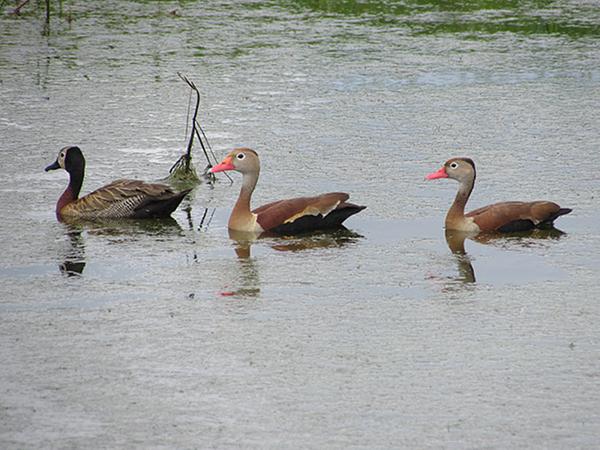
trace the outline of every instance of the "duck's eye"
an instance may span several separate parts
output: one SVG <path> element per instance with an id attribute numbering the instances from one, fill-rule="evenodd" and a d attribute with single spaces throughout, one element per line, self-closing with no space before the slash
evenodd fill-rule
<path id="1" fill-rule="evenodd" d="M 243 153 L 238 153 L 236 157 L 237 157 L 238 160 L 243 160 L 245 158 L 245 154 Z"/>
<path id="2" fill-rule="evenodd" d="M 61 152 L 60 154 L 60 158 L 64 158 L 65 156 L 64 152 Z"/>
<path id="3" fill-rule="evenodd" d="M 450 168 L 453 169 L 454 169 L 458 168 L 458 164 L 457 162 L 453 162 L 450 164 Z"/>

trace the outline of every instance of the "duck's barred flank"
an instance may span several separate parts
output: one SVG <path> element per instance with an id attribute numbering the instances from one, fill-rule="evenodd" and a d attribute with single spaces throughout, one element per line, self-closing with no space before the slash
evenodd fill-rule
<path id="1" fill-rule="evenodd" d="M 137 180 L 120 179 L 96 190 L 85 196 L 78 198 L 79 193 L 83 180 L 85 168 L 85 160 L 81 151 L 78 147 L 65 147 L 59 153 L 57 160 L 45 169 L 50 170 L 63 168 L 69 173 L 70 177 L 69 185 L 57 203 L 56 213 L 59 220 L 84 219 L 82 220 L 163 217 L 169 216 L 189 191 L 175 192 L 167 185 L 156 183 L 147 183 Z"/>

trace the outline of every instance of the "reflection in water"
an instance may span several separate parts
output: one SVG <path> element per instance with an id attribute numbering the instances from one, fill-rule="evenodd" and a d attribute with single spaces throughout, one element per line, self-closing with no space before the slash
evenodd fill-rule
<path id="1" fill-rule="evenodd" d="M 221 295 L 251 297 L 256 297 L 260 292 L 260 283 L 258 270 L 256 266 L 256 261 L 251 255 L 251 246 L 260 239 L 276 251 L 288 251 L 295 252 L 312 249 L 343 247 L 343 246 L 356 241 L 362 236 L 343 227 L 334 230 L 314 232 L 291 236 L 282 236 L 271 233 L 257 233 L 229 230 L 229 236 L 234 243 L 234 248 L 240 267 L 239 271 L 241 284 L 240 288 L 234 291 L 223 292 Z"/>
<path id="2" fill-rule="evenodd" d="M 362 236 L 344 227 L 341 227 L 336 229 L 306 233 L 296 235 L 284 236 L 269 232 L 257 233 L 229 230 L 229 237 L 237 243 L 236 250 L 237 257 L 250 257 L 250 251 L 251 245 L 259 239 L 265 240 L 272 249 L 279 251 L 289 251 L 296 252 L 311 249 L 341 247 L 350 243 L 356 242 Z"/>
<path id="3" fill-rule="evenodd" d="M 491 245 L 502 248 L 508 248 L 516 246 L 521 247 L 530 247 L 538 245 L 545 240 L 554 240 L 558 239 L 566 233 L 553 227 L 548 229 L 536 229 L 529 231 L 510 233 L 471 233 L 454 230 L 445 230 L 445 237 L 449 248 L 454 255 L 458 264 L 458 276 L 454 280 L 463 283 L 472 283 L 476 282 L 475 272 L 470 258 L 465 249 L 465 240 L 469 239 L 484 245 Z"/>
<path id="4" fill-rule="evenodd" d="M 345 226 L 337 229 L 324 232 L 323 231 L 314 233 L 306 234 L 298 236 L 289 236 L 281 237 L 278 242 L 270 246 L 275 250 L 280 251 L 287 251 L 296 252 L 311 249 L 340 248 L 354 242 L 363 237 L 359 234 L 349 230 Z"/>
<path id="5" fill-rule="evenodd" d="M 124 219 L 122 220 L 111 220 L 90 222 L 82 221 L 75 222 L 75 221 L 64 223 L 68 246 L 62 253 L 60 258 L 59 269 L 61 273 L 67 276 L 81 276 L 86 265 L 85 246 L 85 241 L 82 235 L 84 230 L 90 235 L 106 237 L 117 237 L 121 239 L 129 237 L 133 239 L 141 233 L 157 236 L 175 231 L 182 231 L 177 221 L 171 217 L 167 218 L 139 220 Z"/>
<path id="6" fill-rule="evenodd" d="M 77 276 L 81 275 L 86 265 L 85 256 L 85 250 L 84 241 L 82 235 L 82 229 L 74 226 L 67 226 L 66 232 L 66 236 L 68 239 L 68 246 L 63 256 L 63 262 L 59 264 L 59 269 L 61 273 L 67 276 Z"/>
<path id="7" fill-rule="evenodd" d="M 146 219 L 111 219 L 90 221 L 76 220 L 63 222 L 69 227 L 87 231 L 89 234 L 101 236 L 129 236 L 134 237 L 138 234 L 160 235 L 168 232 L 181 231 L 181 228 L 176 220 L 171 217 L 166 218 Z"/>
<path id="8" fill-rule="evenodd" d="M 251 244 L 261 237 L 261 233 L 245 232 L 228 229 L 229 236 L 235 243 L 234 249 L 236 254 L 240 260 L 249 259 L 251 256 Z"/>
<path id="9" fill-rule="evenodd" d="M 455 280 L 464 283 L 474 283 L 476 280 L 474 269 L 469 256 L 468 255 L 465 250 L 464 243 L 466 238 L 472 238 L 476 235 L 453 230 L 445 230 L 445 236 L 448 246 L 455 257 L 458 264 L 458 271 L 459 275 Z"/>
<path id="10" fill-rule="evenodd" d="M 216 208 L 212 208 L 212 210 L 209 214 L 209 210 L 208 208 L 204 208 L 204 212 L 201 219 L 200 223 L 198 226 L 198 230 L 201 231 L 206 230 L 209 226 L 212 221 L 214 215 L 216 211 Z M 189 213 L 188 214 L 189 223 L 191 224 L 191 217 Z M 188 209 L 191 211 L 191 208 Z"/>
<path id="11" fill-rule="evenodd" d="M 503 248 L 510 248 L 515 246 L 522 247 L 537 247 L 542 246 L 550 241 L 557 240 L 566 235 L 563 231 L 553 227 L 544 229 L 535 229 L 526 231 L 509 233 L 481 233 L 475 236 L 469 238 L 479 243 L 492 245 Z"/>
<path id="12" fill-rule="evenodd" d="M 236 271 L 239 276 L 237 277 L 240 287 L 234 291 L 224 292 L 221 295 L 233 295 L 243 297 L 256 298 L 260 293 L 260 282 L 259 273 L 255 259 L 251 257 L 251 245 L 260 235 L 256 233 L 246 233 L 229 230 L 229 235 L 231 239 L 235 241 L 235 245 L 234 249 L 237 256 L 239 270 Z"/>
<path id="13" fill-rule="evenodd" d="M 212 208 L 212 210 L 208 210 L 210 209 L 205 207 L 199 224 L 197 228 L 198 231 L 202 232 L 207 230 L 211 222 L 217 208 Z M 187 220 L 188 228 L 190 231 L 194 231 L 195 229 L 194 221 L 192 215 L 192 208 L 189 204 L 182 209 L 185 211 Z M 194 250 L 192 258 L 195 262 L 199 260 L 198 254 Z M 191 243 L 196 244 L 195 238 Z"/>

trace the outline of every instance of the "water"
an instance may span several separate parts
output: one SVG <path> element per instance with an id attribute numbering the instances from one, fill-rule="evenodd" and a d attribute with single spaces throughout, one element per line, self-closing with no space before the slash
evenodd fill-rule
<path id="1" fill-rule="evenodd" d="M 598 441 L 600 394 L 598 275 L 600 249 L 598 156 L 600 120 L 600 13 L 594 2 L 467 2 L 439 5 L 426 3 L 282 1 L 190 2 L 71 2 L 52 15 L 49 36 L 43 33 L 43 11 L 31 4 L 18 16 L 0 15 L 0 113 L 2 186 L 0 190 L 0 440 L 3 448 L 70 447 L 116 448 L 297 447 L 305 448 L 390 447 L 592 448 Z M 348 220 L 348 232 L 248 241 L 231 238 L 225 226 L 241 180 L 199 186 L 173 215 L 174 221 L 68 225 L 56 223 L 53 206 L 66 184 L 65 172 L 43 173 L 63 145 L 79 144 L 88 159 L 84 193 L 120 176 L 160 180 L 184 149 L 188 91 L 176 72 L 188 75 L 202 91 L 200 120 L 219 158 L 234 146 L 247 145 L 260 153 L 263 170 L 253 202 L 257 205 L 280 197 L 341 190 L 369 208 Z M 556 223 L 563 232 L 446 242 L 442 221 L 457 186 L 449 181 L 427 182 L 422 179 L 451 156 L 470 155 L 479 167 L 471 208 L 501 200 L 550 199 L 575 210 Z"/>

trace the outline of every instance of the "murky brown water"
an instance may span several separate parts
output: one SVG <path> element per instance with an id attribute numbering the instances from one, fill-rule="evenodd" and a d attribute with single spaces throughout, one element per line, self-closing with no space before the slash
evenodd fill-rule
<path id="1" fill-rule="evenodd" d="M 63 16 L 53 15 L 49 36 L 43 35 L 43 12 L 30 5 L 20 16 L 0 15 L 0 119 L 2 184 L 0 191 L 0 441 L 2 448 L 155 448 L 258 447 L 262 448 L 595 447 L 600 427 L 600 304 L 597 299 L 600 253 L 598 149 L 600 145 L 600 12 L 591 2 L 486 3 L 486 10 L 467 2 L 453 8 L 425 3 L 343 2 L 343 6 L 311 1 L 259 2 L 71 2 L 63 2 Z M 219 158 L 233 146 L 246 145 L 259 152 L 263 166 L 255 201 L 341 189 L 369 208 L 347 221 L 349 232 L 245 242 L 231 239 L 225 225 L 240 182 L 199 186 L 169 221 L 70 226 L 55 222 L 54 203 L 66 185 L 66 173 L 43 173 L 62 145 L 80 144 L 88 161 L 84 193 L 118 177 L 161 179 L 184 149 L 188 91 L 176 72 L 186 73 L 202 90 L 201 121 Z M 498 200 L 548 198 L 575 210 L 556 224 L 564 232 L 506 237 L 490 241 L 466 240 L 464 254 L 452 253 L 441 224 L 457 186 L 451 182 L 425 182 L 422 177 L 456 154 L 471 156 L 478 163 L 478 181 L 471 203 L 472 208 Z"/>

